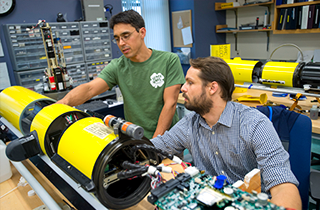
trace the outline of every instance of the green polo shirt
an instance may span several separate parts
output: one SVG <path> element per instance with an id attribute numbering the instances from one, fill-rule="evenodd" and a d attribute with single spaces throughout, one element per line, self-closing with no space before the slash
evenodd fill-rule
<path id="1" fill-rule="evenodd" d="M 182 84 L 185 82 L 184 75 L 178 56 L 176 54 L 169 52 L 159 51 L 152 49 L 152 54 L 149 59 L 143 62 L 133 62 L 124 56 L 112 60 L 103 70 L 100 74 L 99 77 L 106 81 L 110 89 L 116 85 L 118 85 L 123 96 L 124 104 L 124 112 L 126 120 L 144 128 L 144 136 L 151 139 L 156 129 L 159 117 L 164 104 L 163 93 L 165 88 L 178 84 Z M 179 120 L 176 112 L 173 118 L 172 126 Z"/>

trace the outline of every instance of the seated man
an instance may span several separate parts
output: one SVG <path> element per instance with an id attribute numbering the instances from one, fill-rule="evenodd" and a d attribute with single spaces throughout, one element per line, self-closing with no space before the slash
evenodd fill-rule
<path id="1" fill-rule="evenodd" d="M 238 180 L 243 180 L 245 175 L 253 169 L 257 168 L 261 170 L 262 180 L 262 191 L 270 192 L 272 197 L 271 202 L 288 208 L 301 209 L 301 200 L 297 186 L 298 182 L 290 168 L 289 155 L 284 149 L 278 136 L 272 124 L 268 118 L 258 110 L 249 107 L 235 102 L 231 102 L 232 94 L 234 90 L 234 79 L 231 71 L 229 67 L 222 59 L 214 57 L 209 57 L 205 58 L 198 58 L 190 61 L 191 66 L 186 75 L 186 83 L 182 86 L 181 90 L 185 99 L 185 107 L 192 111 L 177 123 L 170 131 L 166 131 L 162 136 L 159 135 L 155 138 L 151 140 L 156 147 L 173 154 L 180 154 L 184 149 L 188 149 L 192 155 L 195 166 L 200 170 L 204 170 L 211 175 L 225 175 L 230 183 L 234 183 Z"/>

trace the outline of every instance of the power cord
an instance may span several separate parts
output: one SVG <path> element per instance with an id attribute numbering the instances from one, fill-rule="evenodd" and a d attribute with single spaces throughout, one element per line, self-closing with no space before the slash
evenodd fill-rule
<path id="1" fill-rule="evenodd" d="M 284 46 L 292 46 L 296 48 L 300 51 L 301 55 L 301 59 L 302 63 L 304 60 L 304 56 L 302 51 L 301 48 L 294 44 L 290 43 L 286 43 L 284 44 L 283 44 L 279 46 L 275 49 L 273 50 L 268 60 L 269 61 L 271 61 L 271 58 L 275 51 Z"/>
<path id="2" fill-rule="evenodd" d="M 19 182 L 17 186 L 11 190 L 0 197 L 0 199 L 4 197 L 16 189 L 20 186 L 24 187 L 25 186 L 29 183 L 25 180 L 25 178 L 21 176 Z"/>

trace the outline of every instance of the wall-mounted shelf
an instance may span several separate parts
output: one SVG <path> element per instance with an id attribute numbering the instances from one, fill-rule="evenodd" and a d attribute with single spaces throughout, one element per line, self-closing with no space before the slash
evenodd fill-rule
<path id="1" fill-rule="evenodd" d="M 306 29 L 299 29 L 287 30 L 283 29 L 281 30 L 277 30 L 277 26 L 279 17 L 280 9 L 287 8 L 298 7 L 303 6 L 320 4 L 320 1 L 312 1 L 308 2 L 302 2 L 290 4 L 287 4 L 275 5 L 274 12 L 274 21 L 275 19 L 273 26 L 273 34 L 305 34 L 316 33 L 320 33 L 320 28 Z"/>
<path id="2" fill-rule="evenodd" d="M 286 4 L 276 5 L 277 10 L 278 9 L 283 8 L 295 7 L 300 6 L 312 5 L 315 4 L 320 4 L 320 2 L 318 1 L 310 1 L 308 2 L 302 2 L 290 4 Z"/>
<path id="3" fill-rule="evenodd" d="M 233 28 L 238 28 L 238 9 L 243 8 L 261 6 L 268 6 L 269 8 L 269 14 L 271 10 L 271 6 L 274 4 L 274 0 L 268 2 L 253 4 L 249 4 L 241 6 L 232 7 L 226 8 L 221 8 L 221 6 L 222 2 L 216 2 L 215 5 L 215 9 L 216 11 L 229 10 L 234 10 L 235 12 L 235 27 Z M 230 30 L 218 31 L 219 29 L 229 27 L 225 25 L 217 25 L 216 28 L 216 33 L 226 33 L 251 32 L 272 31 L 272 27 L 271 29 L 263 29 L 245 30 Z M 272 15 L 269 15 L 269 19 L 268 21 L 270 24 L 270 16 Z"/>
<path id="4" fill-rule="evenodd" d="M 272 23 L 270 28 L 265 29 L 259 28 L 260 29 L 243 30 L 239 30 L 238 27 L 238 9 L 244 8 L 248 8 L 260 6 L 267 6 L 269 11 L 269 18 L 268 22 L 270 23 L 271 22 L 270 18 L 271 16 L 270 14 L 271 8 L 274 4 L 274 0 L 272 0 L 267 2 L 254 4 L 249 4 L 241 6 L 222 8 L 221 7 L 222 2 L 216 2 L 215 5 L 215 10 L 217 11 L 230 10 L 234 10 L 235 16 L 235 27 L 229 30 L 227 25 L 216 25 L 216 33 L 230 33 L 234 34 L 235 42 L 235 49 L 237 52 L 237 39 L 238 39 L 237 35 L 238 33 L 259 32 L 266 32 L 267 38 L 267 47 L 266 49 L 268 52 L 269 48 L 269 42 L 270 32 L 273 31 L 273 27 L 271 26 L 275 25 L 273 24 Z"/>
<path id="5" fill-rule="evenodd" d="M 227 28 L 227 25 L 216 25 L 216 33 L 235 33 L 250 32 L 269 32 L 274 30 L 272 29 L 261 29 L 245 30 L 226 30 L 228 29 L 224 30 L 225 29 L 221 30 L 219 29 L 223 28 Z"/>
<path id="6" fill-rule="evenodd" d="M 288 30 L 273 30 L 273 34 L 305 34 L 316 33 L 320 33 L 320 28 L 316 29 L 304 29 Z"/>
<path id="7" fill-rule="evenodd" d="M 222 8 L 221 9 L 221 4 L 224 3 L 226 2 L 216 2 L 215 5 L 215 9 L 216 11 L 221 10 L 230 10 L 235 9 L 248 7 L 261 6 L 265 6 L 274 4 L 274 1 L 268 1 L 270 2 L 259 3 L 253 4 L 249 4 L 241 6 L 234 7 Z"/>

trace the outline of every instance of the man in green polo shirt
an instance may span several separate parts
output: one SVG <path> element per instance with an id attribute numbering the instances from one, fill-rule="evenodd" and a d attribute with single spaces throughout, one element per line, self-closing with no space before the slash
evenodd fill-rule
<path id="1" fill-rule="evenodd" d="M 64 98 L 57 102 L 73 106 L 80 105 L 93 97 L 102 93 L 118 85 L 122 93 L 124 100 L 124 112 L 126 120 L 143 127 L 145 131 L 145 137 L 150 139 L 162 134 L 178 121 L 178 117 L 176 111 L 176 105 L 181 86 L 185 81 L 183 71 L 178 56 L 173 53 L 160 51 L 148 48 L 145 44 L 144 39 L 146 35 L 146 31 L 143 18 L 136 11 L 130 10 L 129 11 L 121 12 L 114 16 L 110 21 L 110 27 L 114 32 L 114 40 L 123 54 L 120 58 L 112 60 L 103 70 L 98 77 L 90 82 L 81 85 L 69 92 Z"/>

